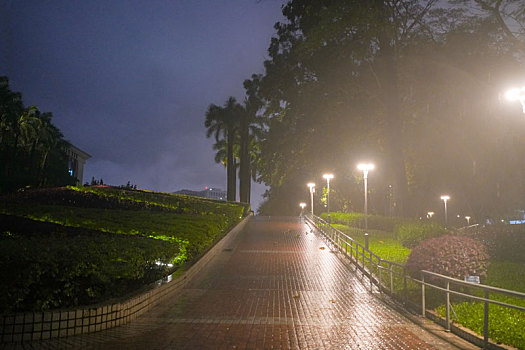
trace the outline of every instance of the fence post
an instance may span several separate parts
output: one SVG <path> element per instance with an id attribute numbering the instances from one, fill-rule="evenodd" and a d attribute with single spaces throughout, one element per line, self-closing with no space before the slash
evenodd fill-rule
<path id="1" fill-rule="evenodd" d="M 489 340 L 489 330 L 488 326 L 489 322 L 489 302 L 485 300 L 484 305 L 484 333 L 483 331 L 484 338 L 484 342 L 483 349 L 488 349 Z M 485 299 L 489 299 L 489 291 L 485 289 L 484 295 Z"/>
<path id="2" fill-rule="evenodd" d="M 378 258 L 378 262 L 377 266 L 378 272 L 378 284 L 379 292 L 382 293 L 382 262 L 381 258 Z"/>
<path id="3" fill-rule="evenodd" d="M 403 292 L 404 302 L 406 305 L 407 301 L 407 297 L 408 299 L 407 292 L 407 284 L 406 271 L 406 267 L 404 267 L 403 270 Z"/>
<path id="4" fill-rule="evenodd" d="M 363 273 L 364 275 L 365 263 L 365 249 L 366 248 L 362 247 L 362 263 Z"/>
<path id="5" fill-rule="evenodd" d="M 371 253 L 369 251 L 369 270 L 370 288 L 371 292 L 373 289 L 373 276 L 372 272 L 373 264 L 373 257 Z"/>
<path id="6" fill-rule="evenodd" d="M 450 292 L 449 294 L 450 287 L 450 283 L 451 282 L 447 281 L 446 294 L 446 331 L 450 331 Z"/>
<path id="7" fill-rule="evenodd" d="M 422 289 L 422 299 L 421 303 L 422 311 L 422 317 L 425 318 L 426 316 L 426 309 L 425 290 L 425 277 L 424 273 L 421 273 L 421 277 L 422 285 L 421 283 Z"/>
<path id="8" fill-rule="evenodd" d="M 390 294 L 393 295 L 393 266 L 390 262 L 389 273 L 390 271 Z"/>
<path id="9" fill-rule="evenodd" d="M 369 235 L 368 233 L 364 233 L 365 243 L 365 249 L 368 250 L 369 250 Z"/>

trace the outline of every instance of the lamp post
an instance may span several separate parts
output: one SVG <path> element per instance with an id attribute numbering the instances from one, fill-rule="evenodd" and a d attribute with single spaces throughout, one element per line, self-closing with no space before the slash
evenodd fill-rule
<path id="1" fill-rule="evenodd" d="M 314 214 L 313 203 L 313 195 L 315 191 L 315 183 L 308 183 L 307 185 L 309 188 L 311 200 L 311 211 L 312 217 Z"/>
<path id="2" fill-rule="evenodd" d="M 433 217 L 434 213 L 435 212 L 430 211 L 428 212 L 427 213 L 427 218 L 430 219 Z"/>
<path id="3" fill-rule="evenodd" d="M 368 208 L 367 201 L 368 203 L 367 194 L 367 185 L 368 171 L 374 169 L 374 164 L 368 163 L 369 164 L 362 163 L 358 165 L 358 169 L 362 171 L 363 171 L 364 179 L 364 194 L 365 202 L 364 206 L 365 216 L 365 228 L 367 231 L 368 227 L 368 218 L 367 220 L 368 212 Z"/>
<path id="4" fill-rule="evenodd" d="M 301 214 L 302 216 L 305 206 L 306 208 L 306 203 L 302 202 L 300 203 L 299 204 L 300 208 L 301 206 Z"/>
<path id="5" fill-rule="evenodd" d="M 465 216 L 465 218 L 467 221 L 467 226 L 471 225 L 470 224 L 470 221 L 471 217 L 469 216 Z"/>
<path id="6" fill-rule="evenodd" d="M 324 173 L 323 178 L 327 180 L 327 205 L 328 219 L 328 223 L 331 223 L 330 212 L 330 180 L 334 178 L 334 175 L 330 173 L 331 174 L 325 174 Z"/>
<path id="7" fill-rule="evenodd" d="M 505 94 L 505 98 L 510 101 L 520 101 L 521 104 L 523 109 L 523 113 L 525 114 L 525 86 L 521 88 L 515 88 L 508 90 Z"/>
<path id="8" fill-rule="evenodd" d="M 444 201 L 444 206 L 445 222 L 445 227 L 446 227 L 448 223 L 447 220 L 447 202 L 450 198 L 451 197 L 447 195 L 443 195 L 439 198 Z"/>
<path id="9" fill-rule="evenodd" d="M 302 219 L 304 214 L 304 208 L 306 207 L 306 203 L 305 202 L 301 202 L 300 204 L 299 202 L 299 205 L 301 208 L 300 218 Z"/>

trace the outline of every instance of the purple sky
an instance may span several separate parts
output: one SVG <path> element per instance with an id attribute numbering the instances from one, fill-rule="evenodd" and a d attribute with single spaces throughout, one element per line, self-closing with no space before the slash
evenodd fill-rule
<path id="1" fill-rule="evenodd" d="M 226 173 L 222 165 L 214 164 L 213 140 L 206 139 L 203 125 L 206 108 L 210 103 L 223 104 L 230 95 L 242 101 L 244 94 L 241 82 L 255 73 L 261 73 L 275 22 L 282 21 L 281 6 L 285 0 L 110 0 L 0 0 L 0 74 L 9 76 L 11 90 L 21 92 L 26 106 L 35 105 L 43 112 L 53 112 L 53 122 L 73 144 L 92 155 L 85 168 L 84 181 L 90 180 L 92 176 L 109 184 L 120 185 L 130 181 L 140 188 L 170 192 L 185 188 L 198 190 L 208 186 L 226 189 Z M 252 205 L 257 208 L 264 186 L 254 185 Z"/>

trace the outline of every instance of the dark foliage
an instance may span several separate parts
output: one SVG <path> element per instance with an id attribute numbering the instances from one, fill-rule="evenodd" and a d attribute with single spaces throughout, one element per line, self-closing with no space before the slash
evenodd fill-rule
<path id="1" fill-rule="evenodd" d="M 409 274 L 415 278 L 420 278 L 420 270 L 426 270 L 441 274 L 458 279 L 462 279 L 468 275 L 475 275 L 485 277 L 489 260 L 489 256 L 486 247 L 481 243 L 473 239 L 468 237 L 449 235 L 445 235 L 439 237 L 426 240 L 414 248 L 408 258 L 406 265 Z"/>
<path id="2" fill-rule="evenodd" d="M 179 247 L 164 241 L 138 236 L 108 234 L 100 231 L 68 227 L 10 216 L 0 215 L 0 271 L 3 281 L 0 285 L 0 309 L 3 314 L 16 311 L 43 310 L 59 307 L 70 307 L 83 304 L 92 304 L 111 297 L 117 297 L 137 289 L 162 277 L 166 272 L 166 267 L 158 266 L 155 262 L 159 260 L 168 261 L 179 252 Z"/>
<path id="3" fill-rule="evenodd" d="M 68 173 L 68 159 L 66 150 L 69 145 L 58 128 L 51 123 L 52 113 L 42 113 L 34 106 L 26 108 L 23 104 L 20 93 L 12 92 L 9 88 L 7 77 L 0 77 L 0 193 L 5 193 L 25 187 L 35 187 L 73 185 L 77 180 Z"/>
<path id="4" fill-rule="evenodd" d="M 525 263 L 525 229 L 524 225 L 494 225 L 490 226 L 476 228 L 471 232 L 466 233 L 466 235 L 484 244 L 487 248 L 492 259 L 504 261 L 509 261 L 521 263 Z"/>

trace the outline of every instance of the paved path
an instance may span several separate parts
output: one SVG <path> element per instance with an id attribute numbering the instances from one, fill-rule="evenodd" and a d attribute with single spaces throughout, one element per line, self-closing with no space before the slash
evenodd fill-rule
<path id="1" fill-rule="evenodd" d="M 158 306 L 128 325 L 93 334 L 73 337 L 39 344 L 40 348 L 139 349 L 447 349 L 476 348 L 458 340 L 455 346 L 443 339 L 454 337 L 440 330 L 434 331 L 439 337 L 418 326 L 383 302 L 379 296 L 369 292 L 361 283 L 359 274 L 350 271 L 326 245 L 321 238 L 313 233 L 296 218 L 272 218 L 254 217 L 243 232 L 182 290 L 177 298 Z"/>

